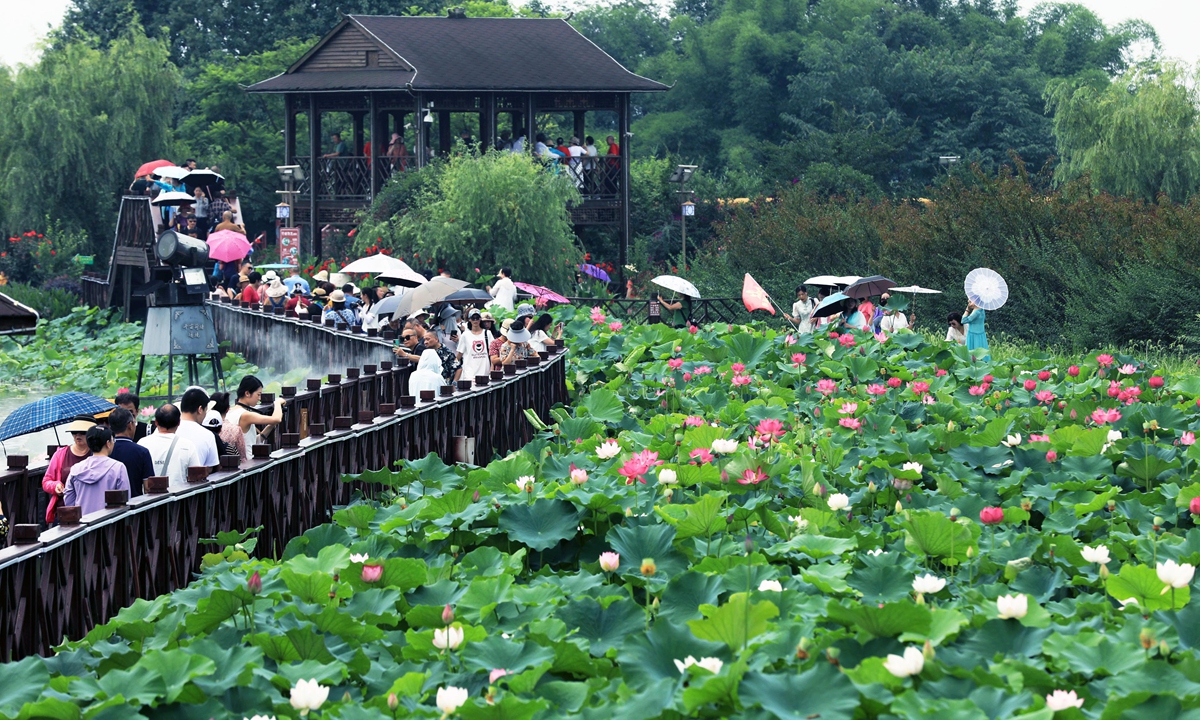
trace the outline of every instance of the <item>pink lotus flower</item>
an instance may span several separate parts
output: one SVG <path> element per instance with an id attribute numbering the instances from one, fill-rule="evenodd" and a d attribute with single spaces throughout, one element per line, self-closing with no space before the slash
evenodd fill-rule
<path id="1" fill-rule="evenodd" d="M 693 376 L 690 372 L 685 372 L 682 376 L 683 382 L 687 382 L 691 381 Z"/>
<path id="2" fill-rule="evenodd" d="M 763 472 L 761 468 L 745 469 L 741 476 L 737 478 L 737 483 L 744 485 L 756 485 L 769 477 Z"/>
<path id="3" fill-rule="evenodd" d="M 601 307 L 596 306 L 592 308 L 590 318 L 594 324 L 602 324 L 606 322 L 606 317 Z"/>
<path id="4" fill-rule="evenodd" d="M 942 377 L 946 375 L 947 375 L 947 371 L 944 369 L 939 368 L 936 372 L 935 375 L 937 377 Z"/>
<path id="5" fill-rule="evenodd" d="M 1126 364 L 1121 366 L 1118 370 L 1119 373 L 1123 375 L 1131 375 L 1136 372 L 1136 368 L 1131 364 Z"/>
<path id="6" fill-rule="evenodd" d="M 1057 452 L 1054 450 L 1049 450 L 1046 454 L 1046 458 L 1047 462 L 1052 463 L 1056 462 L 1058 458 Z"/>
<path id="7" fill-rule="evenodd" d="M 1116 422 L 1122 418 L 1121 413 L 1115 409 L 1097 408 L 1090 416 L 1093 422 L 1099 425 Z"/>
<path id="8" fill-rule="evenodd" d="M 623 324 L 619 321 L 614 321 L 610 323 L 609 322 L 608 327 L 610 330 L 615 332 L 620 330 L 623 328 Z"/>
<path id="9" fill-rule="evenodd" d="M 919 395 L 924 395 L 929 389 L 929 383 L 924 381 L 913 381 L 909 386 L 913 393 Z"/>
<path id="10" fill-rule="evenodd" d="M 1047 390 L 1043 390 L 1036 393 L 1035 397 L 1039 403 L 1049 404 L 1056 398 L 1055 394 Z"/>
<path id="11" fill-rule="evenodd" d="M 572 463 L 570 466 L 569 478 L 572 483 L 577 486 L 586 483 L 588 478 L 588 474 L 586 470 L 577 467 Z"/>
<path id="12" fill-rule="evenodd" d="M 1097 363 L 1101 367 L 1109 367 L 1113 365 L 1115 361 L 1112 355 L 1106 354 L 1099 354 L 1096 358 Z"/>
<path id="13" fill-rule="evenodd" d="M 1080 373 L 1080 368 L 1076 365 L 1071 365 L 1067 370 L 1067 374 L 1071 377 L 1078 377 Z"/>
<path id="14" fill-rule="evenodd" d="M 644 449 L 626 461 L 618 473 L 626 478 L 626 485 L 632 485 L 636 481 L 645 485 L 646 481 L 643 476 L 653 467 L 662 465 L 664 461 L 658 460 L 658 453 Z"/>
<path id="15" fill-rule="evenodd" d="M 1025 390 L 1032 392 L 1037 386 L 1037 381 L 1030 379 L 1026 379 L 1023 384 Z"/>
<path id="16" fill-rule="evenodd" d="M 704 464 L 711 463 L 714 459 L 713 454 L 706 448 L 696 448 L 689 453 L 690 458 Z"/>
<path id="17" fill-rule="evenodd" d="M 731 380 L 732 385 L 737 386 L 742 386 L 750 384 L 751 380 L 750 376 L 746 375 L 735 375 Z"/>
<path id="18" fill-rule="evenodd" d="M 968 391 L 970 395 L 975 396 L 981 396 L 985 394 L 987 390 L 985 386 L 975 385 L 974 386 L 970 386 Z"/>
<path id="19" fill-rule="evenodd" d="M 837 339 L 841 336 L 836 331 L 832 331 L 828 333 L 828 337 L 831 339 Z"/>
<path id="20" fill-rule="evenodd" d="M 712 372 L 712 367 L 705 365 L 702 365 L 695 367 L 693 372 L 698 375 L 708 374 Z"/>
<path id="21" fill-rule="evenodd" d="M 844 417 L 839 420 L 839 425 L 848 429 L 857 430 L 861 428 L 861 421 L 856 418 L 850 417 Z"/>
<path id="22" fill-rule="evenodd" d="M 794 353 L 791 358 L 794 365 L 799 365 L 805 363 L 806 359 L 806 354 L 802 353 Z"/>
<path id="23" fill-rule="evenodd" d="M 1051 372 L 1044 370 L 1038 373 L 1038 379 L 1043 382 L 1047 381 L 1051 379 Z"/>
<path id="24" fill-rule="evenodd" d="M 1190 431 L 1184 431 L 1181 436 L 1180 440 L 1180 444 L 1186 446 L 1190 446 L 1194 444 L 1196 440 L 1194 433 Z"/>
<path id="25" fill-rule="evenodd" d="M 898 388 L 901 386 L 902 382 L 901 378 L 894 376 L 888 379 L 886 383 L 888 387 L 893 388 Z"/>
<path id="26" fill-rule="evenodd" d="M 794 334 L 789 333 L 785 338 L 785 344 L 790 345 L 795 344 L 795 338 Z"/>
<path id="27" fill-rule="evenodd" d="M 931 394 L 927 394 L 922 397 L 922 402 L 927 405 L 936 404 L 937 400 L 935 396 Z"/>
<path id="28" fill-rule="evenodd" d="M 680 369 L 684 362 L 682 358 L 673 358 L 668 361 L 668 365 L 671 369 L 676 370 Z"/>
<path id="29" fill-rule="evenodd" d="M 687 416 L 684 421 L 685 425 L 691 427 L 699 427 L 704 425 L 705 421 L 703 417 L 697 416 Z"/>
<path id="30" fill-rule="evenodd" d="M 767 418 L 760 421 L 756 427 L 756 433 L 765 440 L 771 438 L 778 438 L 783 436 L 785 432 L 782 423 L 778 420 L 771 418 Z"/>
<path id="31" fill-rule="evenodd" d="M 497 668 L 490 671 L 489 676 L 489 684 L 493 684 L 500 678 L 505 676 L 509 674 L 507 670 L 501 668 Z"/>
<path id="32" fill-rule="evenodd" d="M 1032 434 L 1032 432 L 1029 436 L 1029 442 L 1049 442 L 1049 436 L 1045 434 Z"/>
<path id="33" fill-rule="evenodd" d="M 736 374 L 740 374 L 744 372 L 745 368 L 745 365 L 741 363 L 733 363 L 731 366 L 731 370 Z"/>
<path id="34" fill-rule="evenodd" d="M 694 325 L 690 325 L 688 329 L 689 333 L 694 335 L 694 334 L 698 333 L 699 329 L 698 327 Z"/>
<path id="35" fill-rule="evenodd" d="M 373 583 L 377 582 L 381 579 L 383 572 L 383 566 L 371 564 L 367 564 L 362 566 L 361 577 L 362 581 L 368 583 Z"/>
<path id="36" fill-rule="evenodd" d="M 980 521 L 986 525 L 993 525 L 1000 524 L 1004 519 L 1004 512 L 1002 508 L 998 507 L 986 507 L 980 511 Z"/>
<path id="37" fill-rule="evenodd" d="M 129 392 L 129 388 L 127 387 L 121 387 L 123 388 L 118 388 L 117 394 L 120 394 Z"/>
<path id="38" fill-rule="evenodd" d="M 833 380 L 828 378 L 824 378 L 819 380 L 816 387 L 820 394 L 827 396 L 837 391 L 837 383 Z"/>
<path id="39" fill-rule="evenodd" d="M 1148 381 L 1149 387 L 1156 389 L 1162 388 L 1165 382 L 1163 376 L 1152 376 Z"/>
<path id="40" fill-rule="evenodd" d="M 839 413 L 843 414 L 852 415 L 857 411 L 858 404 L 853 402 L 843 403 L 838 409 Z"/>
<path id="41" fill-rule="evenodd" d="M 886 394 L 887 390 L 882 384 L 874 383 L 869 385 L 866 389 L 867 393 L 871 395 L 882 395 Z"/>
<path id="42" fill-rule="evenodd" d="M 838 338 L 839 344 L 843 347 L 855 347 L 856 343 L 855 338 L 849 333 L 845 333 Z"/>
<path id="43" fill-rule="evenodd" d="M 602 570 L 606 572 L 612 572 L 618 570 L 620 563 L 620 558 L 619 553 L 608 551 L 600 554 L 599 559 L 599 563 Z"/>

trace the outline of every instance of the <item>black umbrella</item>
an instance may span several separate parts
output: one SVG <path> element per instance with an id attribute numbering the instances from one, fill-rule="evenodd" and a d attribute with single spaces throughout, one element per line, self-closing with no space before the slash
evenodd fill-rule
<path id="1" fill-rule="evenodd" d="M 486 291 L 474 288 L 463 288 L 444 298 L 445 302 L 453 303 L 458 302 L 486 302 L 492 300 L 491 295 Z"/>
<path id="2" fill-rule="evenodd" d="M 879 295 L 894 287 L 897 283 L 887 278 L 879 275 L 861 278 L 846 288 L 843 292 L 847 297 L 858 299 L 865 299 L 869 297 Z"/>

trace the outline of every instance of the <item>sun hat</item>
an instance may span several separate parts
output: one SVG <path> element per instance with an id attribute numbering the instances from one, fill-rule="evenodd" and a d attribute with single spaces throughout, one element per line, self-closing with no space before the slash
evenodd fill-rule
<path id="1" fill-rule="evenodd" d="M 482 320 L 482 313 L 476 309 L 472 309 L 468 315 L 468 319 L 481 318 Z"/>
<path id="2" fill-rule="evenodd" d="M 489 311 L 485 311 L 481 313 L 481 318 L 484 320 L 490 320 L 494 321 L 494 316 Z"/>
<path id="3" fill-rule="evenodd" d="M 311 291 L 314 296 L 326 296 L 327 292 L 322 288 L 319 287 Z"/>
<path id="4" fill-rule="evenodd" d="M 265 282 L 272 282 L 278 279 L 278 276 L 274 270 L 268 270 L 262 277 Z"/>
<path id="5" fill-rule="evenodd" d="M 332 291 L 329 297 L 331 301 L 336 302 L 345 302 L 345 295 L 343 291 L 339 289 Z"/>
<path id="6" fill-rule="evenodd" d="M 422 307 L 413 312 L 410 316 L 412 318 L 416 318 L 422 316 L 429 316 L 428 308 Z"/>
<path id="7" fill-rule="evenodd" d="M 266 295 L 270 298 L 276 298 L 283 297 L 288 291 L 281 281 L 276 278 L 271 283 L 266 292 Z"/>
<path id="8" fill-rule="evenodd" d="M 514 321 L 511 317 L 502 321 L 501 326 L 501 330 L 506 333 L 511 327 Z"/>
<path id="9" fill-rule="evenodd" d="M 249 283 L 250 281 L 249 277 L 245 274 L 239 274 L 238 279 L 239 284 L 242 283 Z"/>
<path id="10" fill-rule="evenodd" d="M 69 433 L 85 433 L 97 424 L 96 422 L 90 419 L 81 417 L 75 419 L 65 427 L 65 431 Z"/>
<path id="11" fill-rule="evenodd" d="M 325 270 L 321 270 L 320 272 L 316 273 L 313 277 L 314 280 L 324 282 L 329 280 L 329 273 Z"/>
<path id="12" fill-rule="evenodd" d="M 202 426 L 208 428 L 219 428 L 222 426 L 223 422 L 221 415 L 214 409 L 209 409 L 201 423 Z"/>
<path id="13" fill-rule="evenodd" d="M 531 336 L 528 330 L 523 327 L 516 329 L 511 328 L 505 329 L 505 336 L 511 343 L 521 343 L 530 341 Z"/>
<path id="14" fill-rule="evenodd" d="M 524 317 L 531 317 L 535 315 L 535 310 L 533 306 L 527 303 L 523 303 L 517 306 L 516 315 L 517 319 Z"/>

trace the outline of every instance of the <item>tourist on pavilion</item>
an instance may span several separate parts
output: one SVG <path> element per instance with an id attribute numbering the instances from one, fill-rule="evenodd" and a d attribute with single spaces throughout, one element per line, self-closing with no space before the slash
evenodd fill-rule
<path id="1" fill-rule="evenodd" d="M 179 405 L 181 420 L 177 432 L 180 437 L 190 443 L 195 450 L 192 465 L 213 468 L 219 467 L 219 448 L 211 432 L 205 429 L 201 424 L 207 414 L 209 398 L 206 392 L 198 387 L 191 387 L 184 392 Z"/>
<path id="2" fill-rule="evenodd" d="M 140 399 L 138 395 L 126 389 L 118 393 L 114 399 L 114 404 L 129 411 L 132 416 L 136 419 L 138 417 L 140 409 Z M 135 442 L 148 435 L 148 424 L 143 422 L 136 422 L 137 428 L 132 438 Z"/>
<path id="3" fill-rule="evenodd" d="M 245 235 L 246 232 L 243 226 L 234 221 L 234 214 L 232 210 L 225 210 L 220 217 L 220 221 L 216 226 L 216 231 L 227 230 Z M 211 204 L 210 209 L 211 212 Z"/>
<path id="4" fill-rule="evenodd" d="M 398 344 L 393 347 L 393 353 L 398 358 L 414 362 L 419 362 L 425 349 L 424 345 L 417 331 L 410 320 L 404 324 L 398 339 Z"/>
<path id="5" fill-rule="evenodd" d="M 197 238 L 204 239 L 207 237 L 211 223 L 210 207 L 211 203 L 203 187 L 196 187 L 193 192 L 195 199 L 194 209 L 197 229 L 198 233 Z"/>
<path id="6" fill-rule="evenodd" d="M 491 367 L 488 347 L 489 343 L 489 337 L 482 325 L 482 314 L 479 310 L 471 309 L 468 316 L 468 327 L 458 339 L 456 355 L 461 365 L 457 379 L 472 381 L 477 377 L 490 375 Z"/>
<path id="7" fill-rule="evenodd" d="M 182 485 L 187 483 L 188 467 L 192 465 L 196 450 L 192 444 L 177 433 L 181 418 L 180 410 L 172 404 L 164 404 L 155 411 L 155 432 L 137 442 L 149 451 L 152 460 L 155 476 L 168 476 L 170 485 Z"/>
<path id="8" fill-rule="evenodd" d="M 310 293 L 310 286 L 307 280 L 302 277 L 298 266 L 293 266 L 290 270 L 289 276 L 282 281 L 287 288 L 289 293 L 294 293 L 297 287 L 301 288 L 302 294 L 306 295 Z"/>
<path id="9" fill-rule="evenodd" d="M 212 434 L 217 447 L 218 456 L 230 456 L 239 454 L 230 444 L 221 437 L 221 433 L 224 427 L 224 420 L 230 408 L 230 394 L 226 392 L 217 392 L 211 396 L 203 419 L 199 425 Z"/>
<path id="10" fill-rule="evenodd" d="M 336 323 L 345 325 L 351 327 L 359 323 L 357 313 L 346 305 L 346 294 L 341 290 L 334 290 L 330 295 L 330 307 L 325 312 L 322 319 L 325 320 L 333 319 Z"/>
<path id="11" fill-rule="evenodd" d="M 229 444 L 246 460 L 250 459 L 250 448 L 255 444 L 258 434 L 256 425 L 279 425 L 283 418 L 283 408 L 287 403 L 280 397 L 275 398 L 273 415 L 264 415 L 258 412 L 256 408 L 260 404 L 263 384 L 258 378 L 252 375 L 247 375 L 240 381 L 236 395 L 236 403 L 226 414 L 221 436 Z"/>
<path id="12" fill-rule="evenodd" d="M 232 206 L 227 199 L 224 190 L 218 189 L 210 200 L 208 211 L 208 218 L 214 225 L 223 221 L 225 213 L 229 212 L 232 219 Z M 209 230 L 214 229 L 210 227 Z"/>
<path id="13" fill-rule="evenodd" d="M 502 321 L 500 331 L 497 337 L 489 343 L 489 357 L 494 369 L 500 369 L 503 364 L 501 354 L 502 349 L 508 341 L 507 334 L 514 324 L 514 318 L 509 318 Z"/>
<path id="14" fill-rule="evenodd" d="M 347 144 L 342 139 L 340 133 L 332 133 L 331 140 L 334 144 L 334 148 L 333 152 L 324 154 L 320 157 L 325 158 L 347 157 L 351 155 Z"/>
<path id="15" fill-rule="evenodd" d="M 439 320 L 434 330 L 438 337 L 440 345 L 452 353 L 457 353 L 457 344 L 459 335 L 458 320 L 461 314 L 460 310 L 447 304 L 439 313 Z"/>
<path id="16" fill-rule="evenodd" d="M 437 332 L 426 332 L 424 339 L 426 350 L 422 353 L 422 357 L 428 354 L 431 350 L 436 353 L 441 364 L 441 374 L 445 384 L 451 383 L 455 377 L 460 365 L 456 354 L 441 344 Z"/>
<path id="17" fill-rule="evenodd" d="M 287 300 L 287 289 L 279 279 L 274 279 L 267 288 L 263 305 L 264 309 L 273 310 L 276 308 L 286 308 Z"/>
<path id="18" fill-rule="evenodd" d="M 509 311 L 513 311 L 517 293 L 515 285 L 511 279 L 512 273 L 511 267 L 500 267 L 498 275 L 499 279 L 495 286 L 488 285 L 484 288 L 494 299 L 486 305 L 501 307 Z"/>
<path id="19" fill-rule="evenodd" d="M 147 449 L 137 444 L 135 437 L 139 423 L 134 422 L 134 415 L 128 410 L 120 406 L 109 414 L 107 421 L 110 430 L 113 434 L 114 445 L 109 457 L 125 465 L 131 498 L 143 494 L 143 485 L 145 478 L 154 475 L 152 459 Z"/>
<path id="20" fill-rule="evenodd" d="M 96 424 L 93 418 L 79 417 L 64 428 L 72 436 L 72 444 L 58 449 L 51 458 L 42 480 L 43 490 L 51 496 L 47 508 L 45 521 L 51 524 L 55 522 L 55 510 L 62 500 L 66 481 L 72 468 L 92 454 L 87 442 L 86 433 Z"/>
<path id="21" fill-rule="evenodd" d="M 529 344 L 530 334 L 528 330 L 514 321 L 505 334 L 505 343 L 501 346 L 499 354 L 501 365 L 510 365 L 521 359 L 526 359 L 534 353 Z"/>
<path id="22" fill-rule="evenodd" d="M 389 158 L 391 167 L 394 170 L 405 171 L 406 167 L 408 151 L 402 137 L 399 133 L 393 133 L 387 151 L 387 157 Z"/>
<path id="23" fill-rule="evenodd" d="M 64 506 L 79 506 L 83 516 L 106 508 L 105 492 L 109 490 L 131 490 L 126 467 L 122 463 L 110 457 L 114 444 L 113 434 L 107 426 L 95 425 L 84 434 L 91 456 L 73 466 L 68 476 L 64 492 Z"/>
<path id="24" fill-rule="evenodd" d="M 262 283 L 262 277 L 260 273 L 256 271 L 252 271 L 247 277 L 246 284 L 242 286 L 238 299 L 241 302 L 248 302 L 253 306 L 262 304 L 262 294 L 260 290 Z"/>
<path id="25" fill-rule="evenodd" d="M 421 391 L 436 391 L 446 383 L 442 375 L 442 362 L 437 352 L 432 349 L 427 349 L 420 356 L 416 369 L 409 378 L 409 394 L 418 397 Z"/>
<path id="26" fill-rule="evenodd" d="M 553 322 L 552 315 L 544 313 L 528 324 L 530 335 L 529 345 L 534 352 L 545 352 L 548 346 L 556 345 L 561 342 L 563 327 L 559 322 L 552 337 L 548 332 Z"/>
<path id="27" fill-rule="evenodd" d="M 808 333 L 812 331 L 812 323 L 811 316 L 817 304 L 807 293 L 807 288 L 803 285 L 799 285 L 796 289 L 796 300 L 792 306 L 792 315 L 784 314 L 789 321 L 797 324 L 800 333 Z"/>

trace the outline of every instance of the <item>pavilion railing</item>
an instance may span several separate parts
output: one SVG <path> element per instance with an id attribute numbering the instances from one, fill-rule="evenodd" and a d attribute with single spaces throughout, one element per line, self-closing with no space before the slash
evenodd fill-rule
<path id="1" fill-rule="evenodd" d="M 82 304 L 89 307 L 104 308 L 108 307 L 109 284 L 107 277 L 91 274 L 85 274 L 80 279 Z"/>
<path id="2" fill-rule="evenodd" d="M 485 386 L 401 408 L 411 367 L 396 367 L 386 360 L 307 381 L 306 388 L 283 388 L 287 403 L 282 424 L 265 436 L 251 460 L 210 475 L 204 483 L 171 486 L 164 494 L 143 494 L 122 505 L 85 516 L 79 526 L 59 526 L 38 533 L 45 510 L 45 494 L 40 489 L 45 467 L 29 467 L 28 456 L 9 456 L 9 469 L 0 473 L 0 495 L 13 523 L 12 545 L 0 551 L 0 662 L 48 652 L 65 638 L 76 640 L 138 598 L 152 598 L 187 584 L 199 570 L 202 551 L 198 541 L 221 531 L 261 527 L 256 555 L 278 558 L 290 539 L 329 519 L 334 506 L 349 503 L 356 491 L 372 497 L 378 486 L 340 482 L 340 475 L 390 467 L 396 460 L 421 458 L 432 452 L 445 459 L 462 459 L 466 438 L 474 438 L 474 461 L 480 463 L 523 446 L 533 435 L 523 413 L 528 407 L 547 419 L 551 406 L 568 401 L 563 353 Z M 219 314 L 222 329 L 243 321 L 256 325 L 261 320 L 288 323 L 253 311 L 221 307 Z M 264 397 L 264 413 L 274 398 Z"/>

